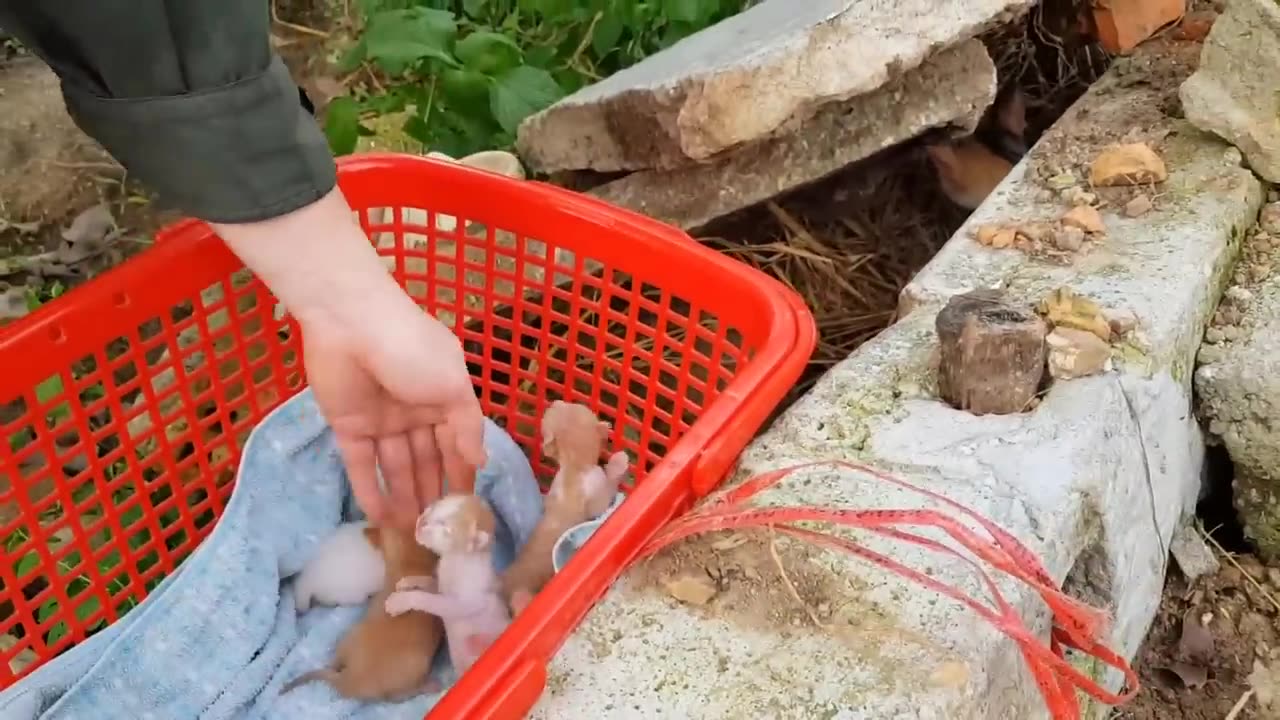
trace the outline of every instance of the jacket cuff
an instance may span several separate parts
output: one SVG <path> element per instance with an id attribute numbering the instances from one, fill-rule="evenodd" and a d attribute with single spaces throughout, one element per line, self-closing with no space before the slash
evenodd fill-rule
<path id="1" fill-rule="evenodd" d="M 298 89 L 280 58 L 274 55 L 265 72 L 228 85 L 178 96 L 116 99 L 99 97 L 63 82 L 62 90 L 70 114 L 80 128 L 96 140 L 123 165 L 131 175 L 183 211 L 207 222 L 241 223 L 265 220 L 296 210 L 320 199 L 334 187 L 337 178 L 334 160 L 322 131 L 300 102 Z"/>

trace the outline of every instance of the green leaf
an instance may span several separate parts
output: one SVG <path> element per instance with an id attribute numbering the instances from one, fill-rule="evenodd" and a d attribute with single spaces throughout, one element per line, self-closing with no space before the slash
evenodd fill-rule
<path id="1" fill-rule="evenodd" d="M 54 375 L 41 382 L 35 389 L 36 398 L 41 403 L 46 403 L 61 394 L 64 388 L 60 376 Z"/>
<path id="2" fill-rule="evenodd" d="M 360 124 L 359 117 L 359 108 L 355 100 L 347 96 L 340 96 L 332 100 L 326 109 L 325 125 L 324 130 L 332 151 L 336 156 L 346 155 L 354 152 L 358 141 Z"/>
<path id="3" fill-rule="evenodd" d="M 367 41 L 365 37 L 361 36 L 360 40 L 354 45 L 345 51 L 337 62 L 335 68 L 338 73 L 343 74 L 353 72 L 357 69 L 368 59 L 367 46 Z"/>
<path id="4" fill-rule="evenodd" d="M 536 13 L 546 18 L 557 18 L 570 14 L 575 6 L 575 0 L 520 0 L 519 6 L 522 11 Z"/>
<path id="5" fill-rule="evenodd" d="M 476 31 L 459 41 L 455 48 L 456 57 L 466 68 L 491 76 L 507 71 L 521 64 L 522 54 L 520 47 L 509 37 L 503 34 L 487 31 Z"/>
<path id="6" fill-rule="evenodd" d="M 604 57 L 615 49 L 625 29 L 624 19 L 621 14 L 607 10 L 601 17 L 600 21 L 596 24 L 592 38 L 592 47 L 597 57 Z"/>
<path id="7" fill-rule="evenodd" d="M 719 9 L 719 0 L 663 0 L 662 6 L 665 13 L 672 21 L 684 24 L 700 26 L 708 22 Z"/>
<path id="8" fill-rule="evenodd" d="M 470 70 L 447 70 L 439 75 L 439 91 L 451 108 L 472 116 L 484 116 L 489 114 L 490 81 L 484 74 Z"/>
<path id="9" fill-rule="evenodd" d="M 402 127 L 403 131 L 411 138 L 426 147 L 430 146 L 431 140 L 431 131 L 425 120 L 421 117 L 417 115 L 412 115 L 407 118 Z"/>
<path id="10" fill-rule="evenodd" d="M 462 4 L 464 12 L 471 18 L 480 18 L 488 8 L 489 0 L 463 0 Z"/>
<path id="11" fill-rule="evenodd" d="M 527 117 L 551 105 L 564 96 L 564 92 L 548 71 L 528 66 L 519 66 L 494 78 L 490 91 L 490 107 L 494 118 L 505 132 L 514 134 L 520 123 Z"/>
<path id="12" fill-rule="evenodd" d="M 44 623 L 54 615 L 58 609 L 58 603 L 56 598 L 50 598 L 43 603 L 37 610 L 36 619 L 38 623 Z"/>
<path id="13" fill-rule="evenodd" d="M 15 577 L 20 578 L 30 572 L 34 571 L 40 562 L 40 555 L 34 550 L 30 550 L 23 556 L 15 566 L 14 571 Z"/>
<path id="14" fill-rule="evenodd" d="M 370 19 L 365 32 L 368 56 L 376 62 L 388 74 L 399 75 L 419 61 L 430 58 L 453 66 L 457 64 L 450 52 L 457 33 L 456 20 L 452 12 L 419 7 L 381 12 Z"/>
<path id="15" fill-rule="evenodd" d="M 86 621 L 89 617 L 100 609 L 101 605 L 100 599 L 95 595 L 90 595 L 84 603 L 78 606 L 75 610 L 75 617 L 82 622 Z"/>

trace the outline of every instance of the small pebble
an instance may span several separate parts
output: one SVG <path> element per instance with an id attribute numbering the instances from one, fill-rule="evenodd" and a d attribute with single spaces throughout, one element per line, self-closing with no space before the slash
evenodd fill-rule
<path id="1" fill-rule="evenodd" d="M 1260 263 L 1251 267 L 1250 272 L 1254 282 L 1260 282 L 1267 279 L 1270 275 L 1271 269 L 1270 264 Z"/>
<path id="2" fill-rule="evenodd" d="M 1073 186 L 1063 191 L 1063 199 L 1068 203 L 1074 206 L 1091 206 L 1097 202 L 1097 196 L 1093 193 L 1088 192 L 1077 186 Z"/>
<path id="3" fill-rule="evenodd" d="M 1224 338 L 1228 341 L 1234 341 L 1240 338 L 1241 332 L 1240 328 L 1235 325 L 1227 325 L 1221 328 L 1221 332 Z"/>
<path id="4" fill-rule="evenodd" d="M 1232 302 L 1239 305 L 1246 305 L 1251 301 L 1253 296 L 1251 291 L 1246 288 L 1238 286 L 1232 286 L 1225 291 L 1225 297 Z"/>
<path id="5" fill-rule="evenodd" d="M 1209 424 L 1209 430 L 1210 434 L 1220 437 L 1226 432 L 1227 426 L 1220 420 L 1216 419 L 1212 419 Z"/>
<path id="6" fill-rule="evenodd" d="M 1085 238 L 1085 231 L 1079 227 L 1069 226 L 1065 226 L 1054 235 L 1053 242 L 1061 250 L 1072 252 L 1078 251 L 1083 245 Z"/>
<path id="7" fill-rule="evenodd" d="M 1273 202 L 1262 209 L 1260 216 L 1258 225 L 1264 231 L 1270 233 L 1280 233 L 1280 203 Z"/>
<path id="8" fill-rule="evenodd" d="M 1079 204 L 1061 216 L 1061 223 L 1066 227 L 1076 227 L 1088 233 L 1101 233 L 1105 231 L 1105 226 L 1101 215 L 1097 209 L 1087 204 Z"/>
<path id="9" fill-rule="evenodd" d="M 1053 191 L 1046 188 L 1042 188 L 1035 194 L 1035 200 L 1039 203 L 1049 203 L 1053 201 L 1054 195 Z"/>
<path id="10" fill-rule="evenodd" d="M 1126 335 L 1136 328 L 1138 321 L 1136 314 L 1132 310 L 1123 309 L 1121 310 L 1110 310 L 1103 312 L 1111 328 L 1113 334 L 1118 337 Z"/>
<path id="11" fill-rule="evenodd" d="M 1280 589 L 1280 568 L 1269 568 L 1267 571 L 1268 582 L 1274 587 Z"/>
<path id="12" fill-rule="evenodd" d="M 1202 345 L 1197 356 L 1197 362 L 1201 365 L 1208 365 L 1213 364 L 1221 360 L 1223 356 L 1222 347 L 1211 345 Z"/>
<path id="13" fill-rule="evenodd" d="M 1222 329 L 1215 327 L 1211 327 L 1205 332 L 1204 341 L 1213 344 L 1222 343 L 1225 338 Z"/>
<path id="14" fill-rule="evenodd" d="M 1057 190 L 1063 190 L 1069 188 L 1077 184 L 1077 179 L 1073 173 L 1067 171 L 1055 175 L 1049 178 L 1047 182 L 1050 188 Z"/>
<path id="15" fill-rule="evenodd" d="M 1235 147 L 1229 147 L 1224 152 L 1224 160 L 1229 164 L 1235 166 L 1241 165 L 1243 162 L 1243 157 L 1239 149 Z"/>
<path id="16" fill-rule="evenodd" d="M 1136 218 L 1143 216 L 1153 209 L 1153 201 L 1146 195 L 1138 195 L 1129 201 L 1124 208 L 1124 212 L 1127 217 Z"/>

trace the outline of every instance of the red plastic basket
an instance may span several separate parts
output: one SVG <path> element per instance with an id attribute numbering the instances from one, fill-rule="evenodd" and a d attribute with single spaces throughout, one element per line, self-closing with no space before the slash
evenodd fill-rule
<path id="1" fill-rule="evenodd" d="M 586 403 L 615 425 L 613 444 L 632 455 L 636 478 L 627 500 L 427 717 L 483 720 L 524 717 L 545 687 L 547 661 L 653 532 L 719 483 L 736 456 L 798 377 L 816 341 L 813 320 L 801 299 L 773 279 L 697 244 L 676 229 L 570 192 L 418 157 L 369 153 L 340 161 L 339 185 L 403 288 L 462 337 L 483 408 L 521 443 L 544 478 L 553 471 L 539 452 L 535 420 L 556 397 Z M 0 672 L 0 690 L 139 604 L 208 534 L 232 492 L 240 448 L 255 423 L 303 387 L 298 333 L 267 290 L 202 222 L 184 221 L 161 231 L 153 248 L 0 331 L 0 525 Z"/>

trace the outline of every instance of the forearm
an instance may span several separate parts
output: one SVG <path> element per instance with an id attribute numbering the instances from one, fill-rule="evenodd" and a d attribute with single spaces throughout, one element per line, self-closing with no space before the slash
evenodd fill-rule
<path id="1" fill-rule="evenodd" d="M 304 325 L 313 318 L 363 312 L 362 307 L 389 296 L 402 303 L 406 298 L 379 258 L 363 231 L 353 218 L 350 208 L 339 190 L 335 187 L 318 201 L 271 219 L 250 223 L 212 223 L 215 229 L 234 253 L 267 284 L 290 312 Z M 359 318 L 331 317 L 327 319 L 359 322 Z M 352 298 L 359 299 L 361 307 L 352 307 Z"/>
<path id="2" fill-rule="evenodd" d="M 50 65 L 59 76 L 68 110 L 77 124 L 125 166 L 131 176 L 186 213 L 214 223 L 250 223 L 286 214 L 322 199 L 335 185 L 334 161 L 319 127 L 300 102 L 298 87 L 270 47 L 268 4 L 259 0 L 193 0 L 138 3 L 131 0 L 0 0 L 0 24 Z"/>

